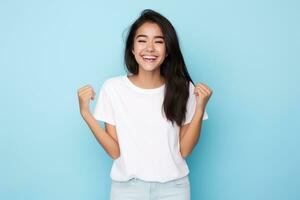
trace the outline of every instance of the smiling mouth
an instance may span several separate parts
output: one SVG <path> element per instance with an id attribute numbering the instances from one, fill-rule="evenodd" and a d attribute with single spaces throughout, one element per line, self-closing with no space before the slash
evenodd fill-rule
<path id="1" fill-rule="evenodd" d="M 152 63 L 150 62 L 154 62 L 157 58 L 157 56 L 142 56 L 144 61 Z"/>

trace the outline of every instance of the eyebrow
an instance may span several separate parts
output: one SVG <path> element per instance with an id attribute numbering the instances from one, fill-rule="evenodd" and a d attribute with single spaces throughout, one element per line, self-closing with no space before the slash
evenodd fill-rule
<path id="1" fill-rule="evenodd" d="M 145 35 L 139 34 L 141 35 L 137 35 L 136 38 L 137 39 L 139 37 L 147 37 L 149 36 Z M 159 38 L 164 39 L 164 37 L 162 36 L 154 36 L 154 38 Z"/>

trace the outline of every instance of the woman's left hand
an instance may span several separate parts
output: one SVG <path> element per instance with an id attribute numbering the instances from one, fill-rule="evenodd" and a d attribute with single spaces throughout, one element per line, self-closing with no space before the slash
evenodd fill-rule
<path id="1" fill-rule="evenodd" d="M 200 83 L 195 85 L 194 93 L 196 96 L 197 105 L 197 109 L 201 111 L 202 112 L 204 112 L 206 105 L 213 92 L 208 86 L 203 83 Z"/>

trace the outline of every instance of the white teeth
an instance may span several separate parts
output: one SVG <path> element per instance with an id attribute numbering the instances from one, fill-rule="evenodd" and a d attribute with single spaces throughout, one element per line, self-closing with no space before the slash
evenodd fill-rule
<path id="1" fill-rule="evenodd" d="M 144 59 L 156 59 L 156 57 L 154 56 L 143 56 Z"/>

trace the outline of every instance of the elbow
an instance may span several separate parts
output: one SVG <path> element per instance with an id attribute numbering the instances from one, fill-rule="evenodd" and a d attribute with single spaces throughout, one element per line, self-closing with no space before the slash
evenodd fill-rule
<path id="1" fill-rule="evenodd" d="M 114 160 L 118 159 L 120 156 L 120 154 L 115 154 L 117 155 L 111 155 L 111 158 Z"/>
<path id="2" fill-rule="evenodd" d="M 110 157 L 114 160 L 118 159 L 120 156 L 120 149 L 118 144 L 116 147 L 116 148 L 110 150 L 109 153 Z"/>
<path id="3" fill-rule="evenodd" d="M 184 158 L 188 157 L 191 153 L 192 152 L 186 151 L 181 150 L 181 153 L 180 151 L 182 158 L 186 159 Z"/>
<path id="4" fill-rule="evenodd" d="M 187 157 L 191 154 L 192 150 L 190 147 L 181 143 L 180 144 L 180 153 L 182 157 L 182 158 L 186 158 Z"/>
<path id="5" fill-rule="evenodd" d="M 113 160 L 115 160 L 119 158 L 121 156 L 119 156 L 112 157 Z"/>
<path id="6" fill-rule="evenodd" d="M 118 150 L 117 152 L 113 153 L 110 154 L 110 157 L 114 160 L 118 159 L 120 156 L 120 151 Z"/>

